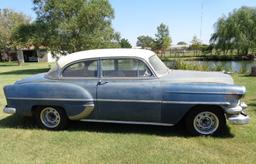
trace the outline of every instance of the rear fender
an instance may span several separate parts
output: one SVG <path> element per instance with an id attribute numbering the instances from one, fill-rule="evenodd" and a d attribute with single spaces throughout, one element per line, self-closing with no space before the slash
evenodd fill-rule
<path id="1" fill-rule="evenodd" d="M 31 115 L 31 109 L 35 106 L 58 106 L 64 108 L 66 113 L 69 118 L 80 119 L 76 116 L 85 111 L 85 109 L 89 109 L 91 112 L 87 113 L 86 117 L 91 114 L 94 107 L 94 101 L 92 96 L 86 89 L 74 84 L 69 83 L 51 82 L 44 82 L 42 83 L 33 83 L 17 84 L 5 86 L 4 90 L 7 101 L 8 106 L 16 108 L 17 114 L 27 115 Z M 87 107 L 90 106 L 90 108 Z"/>

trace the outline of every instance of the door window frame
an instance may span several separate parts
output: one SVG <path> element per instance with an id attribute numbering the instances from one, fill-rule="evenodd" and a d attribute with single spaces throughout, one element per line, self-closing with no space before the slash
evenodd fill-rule
<path id="1" fill-rule="evenodd" d="M 138 57 L 122 56 L 118 57 L 120 56 L 117 56 L 113 57 L 100 57 L 99 60 L 99 78 L 102 79 L 116 79 L 125 80 L 132 79 L 136 80 L 147 79 L 154 79 L 158 78 L 155 73 L 154 71 L 148 63 L 143 59 Z M 139 61 L 146 65 L 146 66 L 150 72 L 151 72 L 152 76 L 148 76 L 144 77 L 143 76 L 131 77 L 106 77 L 102 76 L 102 68 L 101 61 L 104 60 L 109 60 L 107 59 L 111 60 L 120 59 L 134 59 Z"/>
<path id="2" fill-rule="evenodd" d="M 100 66 L 99 62 L 99 58 L 89 58 L 85 59 L 79 60 L 66 64 L 61 70 L 60 73 L 60 79 L 99 79 L 100 71 L 99 66 Z M 90 61 L 91 60 L 95 60 L 97 63 L 97 76 L 95 77 L 85 77 L 81 76 L 73 77 L 67 77 L 63 76 L 63 71 L 64 73 L 65 69 L 74 64 L 76 64 L 82 62 Z"/>

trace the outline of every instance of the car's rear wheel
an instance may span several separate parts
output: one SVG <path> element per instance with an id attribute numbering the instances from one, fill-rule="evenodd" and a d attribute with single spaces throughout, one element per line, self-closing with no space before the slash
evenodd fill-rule
<path id="1" fill-rule="evenodd" d="M 226 121 L 224 113 L 221 110 L 217 109 L 195 109 L 190 111 L 186 118 L 186 127 L 189 132 L 193 135 L 214 135 L 219 134 L 222 132 L 226 125 Z"/>
<path id="2" fill-rule="evenodd" d="M 42 107 L 38 108 L 35 112 L 35 116 L 37 124 L 38 124 L 41 128 L 51 130 L 62 130 L 66 128 L 67 127 L 68 119 L 64 110 L 60 108 L 56 107 L 52 107 L 48 106 L 50 107 Z"/>

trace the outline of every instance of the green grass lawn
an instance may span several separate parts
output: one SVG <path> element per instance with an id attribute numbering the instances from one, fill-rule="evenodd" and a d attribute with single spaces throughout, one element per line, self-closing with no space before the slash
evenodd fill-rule
<path id="1" fill-rule="evenodd" d="M 242 126 L 229 125 L 229 133 L 220 137 L 189 137 L 181 127 L 167 127 L 149 126 L 90 123 L 74 122 L 70 126 L 66 131 L 55 132 L 38 129 L 30 118 L 19 118 L 14 116 L 10 116 L 0 111 L 0 163 L 97 163 L 193 163 L 256 163 L 256 128 L 255 124 L 256 112 L 256 77 L 251 77 L 236 74 L 234 77 L 236 84 L 246 85 L 248 91 L 244 101 L 249 105 L 248 112 L 251 118 L 250 124 Z M 36 63 L 26 64 L 19 66 L 15 63 L 0 63 L 0 108 L 2 109 L 6 103 L 2 88 L 4 85 L 11 84 L 17 80 L 35 73 L 44 72 L 48 70 L 48 64 L 42 63 Z"/>

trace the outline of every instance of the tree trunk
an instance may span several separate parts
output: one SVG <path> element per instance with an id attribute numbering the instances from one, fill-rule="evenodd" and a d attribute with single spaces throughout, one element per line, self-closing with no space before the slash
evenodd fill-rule
<path id="1" fill-rule="evenodd" d="M 251 67 L 251 74 L 249 75 L 253 76 L 256 76 L 256 66 L 252 66 L 254 67 Z"/>
<path id="2" fill-rule="evenodd" d="M 24 63 L 24 59 L 23 52 L 22 50 L 16 50 L 17 54 L 17 62 L 19 66 L 23 63 Z"/>
<path id="3" fill-rule="evenodd" d="M 11 62 L 11 57 L 8 51 L 4 52 L 7 54 L 8 58 L 8 62 Z"/>
<path id="4" fill-rule="evenodd" d="M 245 55 L 248 55 L 249 51 L 249 49 L 246 49 L 245 51 Z"/>

